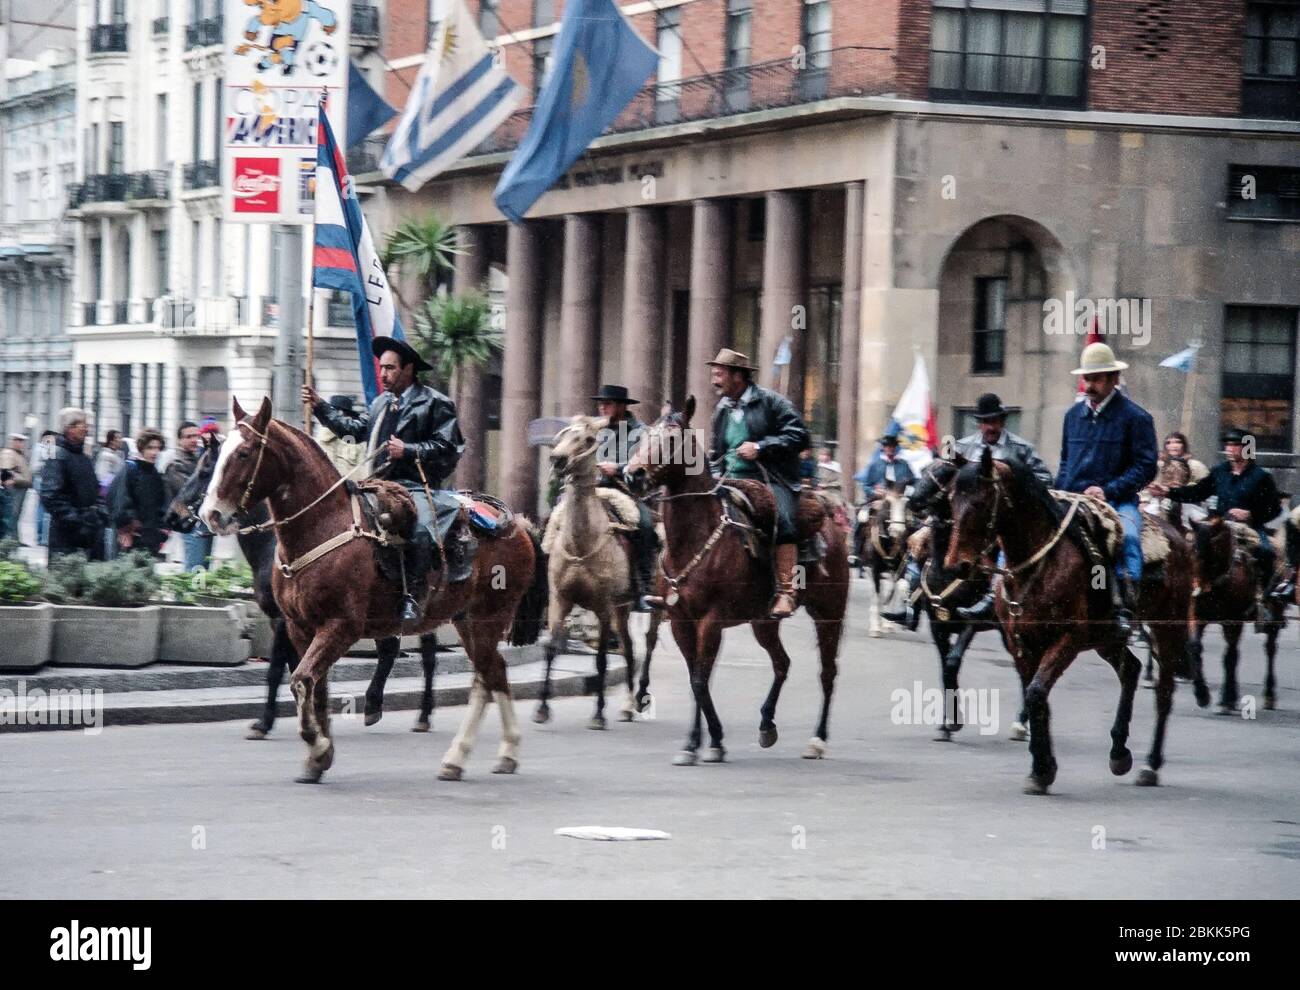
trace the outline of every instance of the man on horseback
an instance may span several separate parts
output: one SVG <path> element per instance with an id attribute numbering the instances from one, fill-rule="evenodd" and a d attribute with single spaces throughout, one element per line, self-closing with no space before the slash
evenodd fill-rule
<path id="1" fill-rule="evenodd" d="M 601 385 L 598 395 L 592 396 L 599 415 L 608 419 L 609 425 L 598 433 L 600 446 L 598 456 L 604 457 L 596 463 L 601 475 L 599 486 L 626 490 L 622 480 L 625 467 L 640 442 L 644 425 L 628 408 L 640 402 L 630 396 L 625 385 Z M 637 499 L 639 513 L 638 528 L 629 538 L 633 554 L 633 611 L 644 612 L 651 610 L 645 598 L 651 590 L 658 542 L 653 519 L 645 504 Z"/>
<path id="2" fill-rule="evenodd" d="M 1179 503 L 1204 501 L 1215 496 L 1217 503 L 1213 513 L 1229 520 L 1249 525 L 1258 534 L 1259 540 L 1256 555 L 1260 588 L 1271 597 L 1286 602 L 1294 592 L 1294 585 L 1289 579 L 1274 588 L 1276 556 L 1265 525 L 1281 512 L 1281 502 L 1273 476 L 1258 465 L 1253 456 L 1246 457 L 1246 435 L 1243 430 L 1233 428 L 1223 433 L 1225 460 L 1213 468 L 1206 477 L 1192 484 L 1171 488 L 1156 484 L 1151 485 L 1153 494 Z"/>
<path id="3" fill-rule="evenodd" d="M 417 381 L 418 372 L 432 370 L 408 343 L 387 337 L 376 337 L 371 349 L 380 362 L 380 378 L 385 390 L 359 416 L 351 417 L 327 402 L 310 386 L 303 386 L 302 400 L 310 403 L 316 418 L 334 434 L 368 443 L 367 456 L 373 456 L 370 473 L 401 484 L 413 497 L 418 516 L 413 541 L 418 549 L 430 552 L 435 566 L 446 565 L 448 582 L 464 581 L 472 571 L 473 538 L 467 533 L 445 545 L 444 540 L 460 512 L 461 504 L 452 492 L 440 490 L 454 469 L 465 447 L 454 404 L 449 397 Z M 412 593 L 404 595 L 402 621 L 418 621 L 419 607 Z"/>
<path id="4" fill-rule="evenodd" d="M 711 383 L 720 400 L 713 413 L 710 461 L 716 471 L 729 477 L 762 480 L 772 491 L 776 505 L 775 574 L 777 594 L 769 616 L 783 619 L 794 613 L 796 602 L 794 575 L 798 551 L 796 525 L 800 484 L 799 453 L 810 445 L 809 433 L 794 406 L 784 396 L 755 384 L 753 378 L 758 369 L 750 365 L 746 355 L 724 347 L 708 365 L 712 368 Z M 652 599 L 651 604 L 658 607 L 661 601 Z"/>
<path id="5" fill-rule="evenodd" d="M 1053 479 L 1050 470 L 1037 453 L 1032 443 L 1004 428 L 1008 412 L 997 393 L 985 393 L 978 398 L 974 418 L 977 422 L 977 431 L 956 441 L 953 452 L 968 461 L 978 460 L 987 446 L 995 460 L 1008 461 L 1015 458 L 1025 464 L 1039 481 L 1050 488 Z M 909 553 L 903 580 L 900 585 L 902 607 L 899 611 L 882 612 L 882 618 L 904 624 L 910 629 L 915 629 L 918 617 L 909 592 L 919 583 L 921 564 Z M 963 620 L 982 622 L 993 620 L 995 595 L 991 585 L 981 599 L 969 607 L 957 607 L 956 614 Z"/>
<path id="6" fill-rule="evenodd" d="M 1112 595 L 1118 629 L 1127 639 L 1137 602 L 1137 588 L 1142 576 L 1141 519 L 1137 493 L 1156 476 L 1158 451 L 1152 415 L 1118 389 L 1120 374 L 1129 365 L 1116 359 L 1111 347 L 1098 341 L 1083 348 L 1080 365 L 1070 375 L 1084 378 L 1084 400 L 1075 402 L 1064 418 L 1060 464 L 1055 488 L 1107 501 L 1119 514 L 1123 530 L 1122 560 L 1115 562 Z"/>
<path id="7" fill-rule="evenodd" d="M 879 439 L 879 453 L 869 464 L 855 475 L 855 480 L 862 485 L 864 501 L 868 502 L 884 494 L 884 485 L 891 484 L 909 485 L 916 480 L 915 475 L 907 461 L 899 457 L 899 439 L 896 432 L 889 431 Z"/>

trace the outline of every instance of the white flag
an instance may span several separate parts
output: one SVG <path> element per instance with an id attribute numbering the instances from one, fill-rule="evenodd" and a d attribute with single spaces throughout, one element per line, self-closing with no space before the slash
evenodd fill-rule
<path id="1" fill-rule="evenodd" d="M 522 91 L 497 62 L 499 54 L 488 47 L 462 0 L 453 0 L 446 18 L 438 25 L 401 119 L 380 161 L 383 173 L 413 192 L 478 146 L 514 111 Z"/>

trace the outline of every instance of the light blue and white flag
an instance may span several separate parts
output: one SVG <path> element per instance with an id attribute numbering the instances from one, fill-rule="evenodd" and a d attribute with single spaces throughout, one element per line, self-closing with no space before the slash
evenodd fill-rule
<path id="1" fill-rule="evenodd" d="M 499 54 L 488 47 L 462 0 L 452 0 L 446 17 L 438 26 L 400 121 L 382 157 L 381 171 L 413 192 L 480 144 L 516 109 L 522 91 L 498 62 Z"/>
<path id="2" fill-rule="evenodd" d="M 1160 362 L 1161 367 L 1173 368 L 1182 372 L 1189 373 L 1193 370 L 1199 345 L 1193 345 L 1168 357 Z"/>

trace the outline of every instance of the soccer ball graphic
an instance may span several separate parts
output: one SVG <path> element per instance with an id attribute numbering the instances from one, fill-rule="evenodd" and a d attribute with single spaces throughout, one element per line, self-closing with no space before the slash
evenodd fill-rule
<path id="1" fill-rule="evenodd" d="M 303 61 L 309 73 L 317 77 L 323 77 L 331 75 L 339 64 L 339 55 L 331 43 L 327 41 L 315 41 L 307 46 L 304 55 Z"/>

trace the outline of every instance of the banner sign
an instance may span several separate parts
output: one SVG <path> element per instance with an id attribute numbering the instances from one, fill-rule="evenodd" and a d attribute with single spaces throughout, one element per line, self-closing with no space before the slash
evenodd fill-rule
<path id="1" fill-rule="evenodd" d="M 328 91 L 329 120 L 336 133 L 346 133 L 346 85 L 348 76 L 351 3 L 344 0 L 224 0 L 224 123 L 223 214 L 228 223 L 310 223 L 314 212 L 313 193 L 316 162 L 317 112 L 323 94 Z"/>

